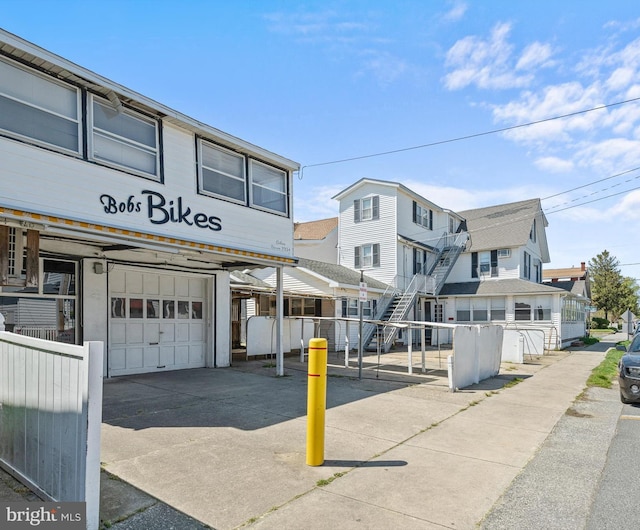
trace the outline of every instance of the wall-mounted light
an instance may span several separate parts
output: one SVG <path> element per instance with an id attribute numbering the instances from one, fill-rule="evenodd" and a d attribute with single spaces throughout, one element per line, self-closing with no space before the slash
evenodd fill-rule
<path id="1" fill-rule="evenodd" d="M 101 262 L 94 262 L 94 270 L 95 274 L 103 274 L 104 272 L 104 264 Z"/>

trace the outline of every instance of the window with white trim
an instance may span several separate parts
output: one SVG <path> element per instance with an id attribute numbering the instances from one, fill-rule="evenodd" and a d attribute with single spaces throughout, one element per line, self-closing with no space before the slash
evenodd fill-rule
<path id="1" fill-rule="evenodd" d="M 246 184 L 245 159 L 242 155 L 201 140 L 198 142 L 199 154 L 198 175 L 200 192 L 229 199 L 244 204 L 246 203 Z"/>
<path id="2" fill-rule="evenodd" d="M 522 297 L 515 300 L 515 321 L 531 321 L 531 308 L 532 310 L 531 300 L 527 298 Z"/>
<path id="3" fill-rule="evenodd" d="M 511 257 L 511 249 L 509 248 L 504 248 L 502 249 L 498 249 L 498 258 L 507 258 Z"/>
<path id="4" fill-rule="evenodd" d="M 487 322 L 488 320 L 487 299 L 481 298 L 475 298 L 471 300 L 472 312 L 472 318 L 474 322 Z"/>
<path id="5" fill-rule="evenodd" d="M 537 296 L 536 298 L 534 312 L 534 320 L 541 321 L 551 321 L 551 305 L 552 301 L 550 296 Z"/>
<path id="6" fill-rule="evenodd" d="M 354 200 L 354 222 L 359 222 L 379 219 L 379 196 L 376 195 Z"/>
<path id="7" fill-rule="evenodd" d="M 363 269 L 376 267 L 380 266 L 380 244 L 365 244 L 354 248 L 354 269 Z"/>
<path id="8" fill-rule="evenodd" d="M 0 63 L 0 129 L 11 136 L 32 141 L 42 145 L 77 154 L 81 153 L 82 124 L 81 115 L 81 101 L 79 89 L 2 59 Z"/>
<path id="9" fill-rule="evenodd" d="M 503 321 L 506 319 L 505 300 L 504 298 L 494 297 L 496 298 L 491 298 L 491 310 L 490 317 L 491 321 Z"/>
<path id="10" fill-rule="evenodd" d="M 256 207 L 276 212 L 283 214 L 287 214 L 288 207 L 287 194 L 287 176 L 286 172 L 255 160 L 250 160 L 249 168 L 251 184 L 251 204 Z"/>
<path id="11" fill-rule="evenodd" d="M 143 176 L 160 180 L 159 161 L 159 130 L 158 121 L 133 110 L 124 108 L 116 109 L 106 100 L 101 100 L 92 95 L 90 103 L 90 111 L 89 115 L 90 143 L 89 158 L 101 162 L 116 166 Z"/>
<path id="12" fill-rule="evenodd" d="M 471 315 L 470 298 L 457 298 L 456 301 L 456 320 L 459 322 L 467 322 L 471 321 Z"/>

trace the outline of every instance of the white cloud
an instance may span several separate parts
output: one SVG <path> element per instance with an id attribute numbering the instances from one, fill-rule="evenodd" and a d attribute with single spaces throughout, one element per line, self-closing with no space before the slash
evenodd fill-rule
<path id="1" fill-rule="evenodd" d="M 625 220 L 625 221 L 636 220 L 640 219 L 640 190 L 634 190 L 623 196 L 623 199 L 616 205 L 610 209 L 609 214 Z"/>
<path id="2" fill-rule="evenodd" d="M 553 50 L 549 44 L 534 42 L 526 47 L 519 59 L 516 65 L 516 70 L 529 70 L 538 67 L 543 67 L 550 66 L 554 63 L 550 59 L 553 54 Z"/>
<path id="3" fill-rule="evenodd" d="M 370 72 L 376 77 L 381 85 L 387 85 L 395 80 L 409 70 L 409 64 L 402 59 L 387 52 L 381 52 L 374 50 L 369 50 L 363 53 L 366 57 L 363 67 L 359 72 Z"/>
<path id="4" fill-rule="evenodd" d="M 555 173 L 568 173 L 574 169 L 574 164 L 571 160 L 567 160 L 552 156 L 547 156 L 545 157 L 541 157 L 535 160 L 535 165 L 541 170 L 546 172 Z"/>
<path id="5" fill-rule="evenodd" d="M 348 185 L 333 185 L 331 186 L 317 186 L 312 188 L 309 193 L 302 197 L 296 192 L 294 206 L 294 221 L 299 222 L 304 222 L 338 216 L 339 202 L 333 199 L 334 196 L 345 189 Z"/>
<path id="6" fill-rule="evenodd" d="M 510 188 L 501 188 L 489 190 L 481 189 L 458 188 L 453 186 L 443 186 L 416 181 L 408 180 L 402 182 L 405 186 L 441 207 L 455 211 L 459 211 L 525 200 L 539 197 L 543 191 L 538 185 L 517 186 Z"/>
<path id="7" fill-rule="evenodd" d="M 537 42 L 528 46 L 518 60 L 514 60 L 513 45 L 509 43 L 508 38 L 512 26 L 507 23 L 498 23 L 492 30 L 488 40 L 477 36 L 468 36 L 456 42 L 449 50 L 446 57 L 446 64 L 451 70 L 444 78 L 445 86 L 450 90 L 457 90 L 473 85 L 483 89 L 502 89 L 526 87 L 534 80 L 531 70 L 538 67 L 551 65 L 550 60 L 553 52 L 549 45 Z M 522 71 L 517 75 L 516 70 Z"/>
<path id="8" fill-rule="evenodd" d="M 457 1 L 453 3 L 452 8 L 443 15 L 442 18 L 443 20 L 455 22 L 463 18 L 468 8 L 468 3 Z"/>

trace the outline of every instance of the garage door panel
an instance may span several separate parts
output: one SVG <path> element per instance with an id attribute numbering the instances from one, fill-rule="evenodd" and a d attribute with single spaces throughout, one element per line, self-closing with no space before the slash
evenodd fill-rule
<path id="1" fill-rule="evenodd" d="M 129 294 L 143 294 L 143 273 L 136 271 L 126 271 L 126 292 Z"/>
<path id="2" fill-rule="evenodd" d="M 112 345 L 117 345 L 126 344 L 126 328 L 125 321 L 118 320 L 117 322 L 112 321 L 111 328 L 111 337 L 110 337 Z"/>
<path id="3" fill-rule="evenodd" d="M 127 344 L 139 344 L 144 343 L 144 330 L 142 322 L 137 322 L 133 323 L 129 321 L 130 322 L 127 326 L 126 336 Z"/>
<path id="4" fill-rule="evenodd" d="M 164 367 L 169 367 L 175 365 L 175 348 L 172 346 L 164 346 L 160 348 L 159 366 Z"/>
<path id="5" fill-rule="evenodd" d="M 159 277 L 160 283 L 160 295 L 165 296 L 175 296 L 175 284 L 173 276 L 162 275 Z"/>
<path id="6" fill-rule="evenodd" d="M 190 327 L 188 323 L 179 323 L 181 324 L 176 324 L 175 329 L 176 333 L 175 338 L 175 342 L 189 342 L 190 338 L 189 333 L 189 327 Z"/>
<path id="7" fill-rule="evenodd" d="M 189 296 L 194 297 L 202 297 L 205 290 L 205 281 L 200 278 L 189 278 Z"/>
<path id="8" fill-rule="evenodd" d="M 115 268 L 109 272 L 109 282 L 111 291 L 115 293 L 125 293 L 126 289 L 125 275 L 125 271 L 121 269 Z"/>
<path id="9" fill-rule="evenodd" d="M 189 324 L 190 330 L 189 334 L 191 341 L 204 341 L 204 326 L 200 323 L 196 324 Z"/>
<path id="10" fill-rule="evenodd" d="M 175 280 L 176 290 L 175 294 L 178 296 L 189 297 L 189 278 L 183 277 L 176 277 Z"/>
<path id="11" fill-rule="evenodd" d="M 162 343 L 175 342 L 175 325 L 172 323 L 163 323 L 160 327 L 160 342 Z"/>
<path id="12" fill-rule="evenodd" d="M 157 368 L 159 359 L 159 351 L 160 351 L 159 347 L 147 347 L 144 351 L 144 366 L 147 368 Z"/>
<path id="13" fill-rule="evenodd" d="M 176 365 L 181 366 L 187 366 L 189 361 L 189 346 L 176 346 L 175 351 L 175 361 Z"/>
<path id="14" fill-rule="evenodd" d="M 156 274 L 145 274 L 144 277 L 143 291 L 145 295 L 156 295 L 160 294 L 160 277 Z"/>
<path id="15" fill-rule="evenodd" d="M 126 368 L 126 349 L 113 348 L 110 352 L 109 358 L 110 364 L 111 369 L 117 370 L 121 370 Z"/>
<path id="16" fill-rule="evenodd" d="M 141 348 L 127 348 L 126 359 L 126 365 L 128 369 L 134 369 L 143 367 L 143 361 L 144 349 L 140 347 Z"/>
<path id="17" fill-rule="evenodd" d="M 189 364 L 198 366 L 204 363 L 204 349 L 203 345 L 193 345 L 189 350 Z"/>

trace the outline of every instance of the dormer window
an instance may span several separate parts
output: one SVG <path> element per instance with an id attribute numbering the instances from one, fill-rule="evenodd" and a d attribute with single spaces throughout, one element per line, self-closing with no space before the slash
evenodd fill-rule
<path id="1" fill-rule="evenodd" d="M 413 222 L 426 228 L 432 231 L 433 227 L 433 211 L 420 205 L 414 201 L 413 204 Z"/>

